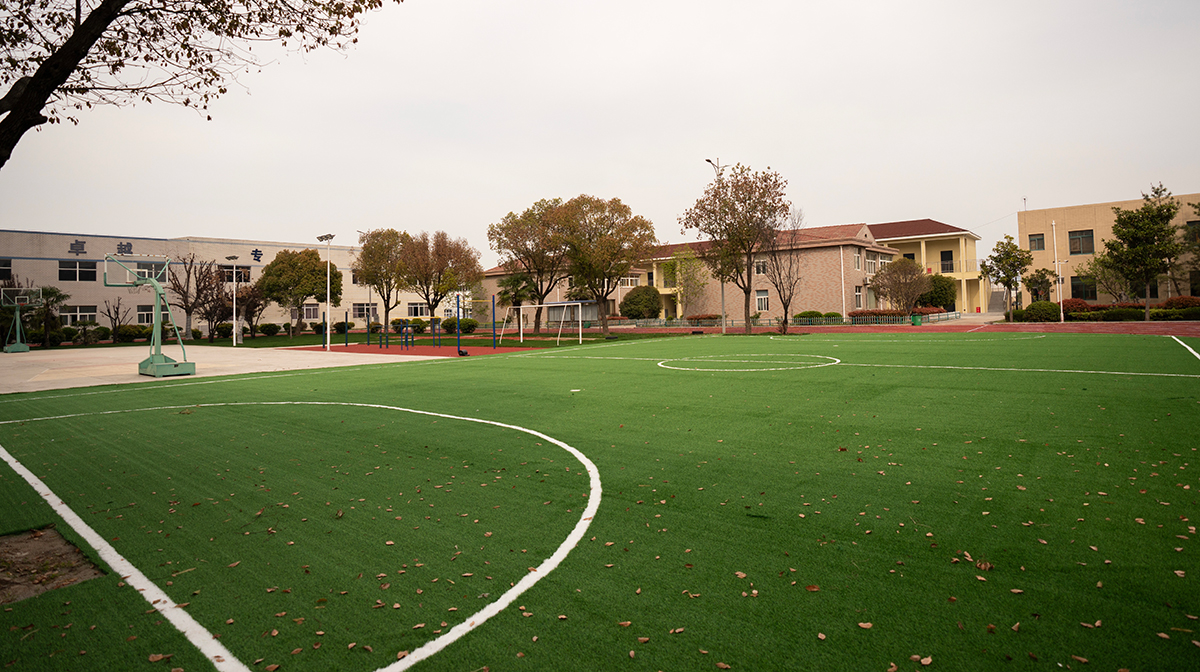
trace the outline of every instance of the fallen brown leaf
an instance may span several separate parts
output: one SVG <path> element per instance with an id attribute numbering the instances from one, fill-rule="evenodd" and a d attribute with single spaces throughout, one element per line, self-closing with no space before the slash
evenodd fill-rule
<path id="1" fill-rule="evenodd" d="M 858 626 L 863 629 L 871 629 L 873 626 L 873 624 L 869 622 L 860 622 L 859 621 Z"/>
<path id="2" fill-rule="evenodd" d="M 1088 659 L 1075 655 L 1071 655 L 1071 658 L 1081 663 L 1086 664 L 1089 662 Z"/>
<path id="3" fill-rule="evenodd" d="M 920 659 L 920 663 L 924 666 L 929 666 L 932 662 L 932 658 L 931 656 L 927 656 Z"/>

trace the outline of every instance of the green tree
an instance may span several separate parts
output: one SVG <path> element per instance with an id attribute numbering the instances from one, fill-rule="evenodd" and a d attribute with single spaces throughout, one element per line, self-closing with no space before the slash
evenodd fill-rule
<path id="1" fill-rule="evenodd" d="M 1053 301 L 1051 293 L 1052 286 L 1059 276 L 1051 269 L 1039 268 L 1022 277 L 1022 282 L 1027 292 L 1030 294 L 1031 302 L 1044 301 Z"/>
<path id="2" fill-rule="evenodd" d="M 225 90 L 237 73 L 256 70 L 265 63 L 250 49 L 253 44 L 272 41 L 305 53 L 321 46 L 343 51 L 356 41 L 362 13 L 382 6 L 382 0 L 286 0 L 208 1 L 96 0 L 88 3 L 66 0 L 5 0 L 0 16 L 0 84 L 10 84 L 0 103 L 0 114 L 8 113 L 0 122 L 0 167 L 4 166 L 25 132 L 48 121 L 74 120 L 77 111 L 99 105 L 119 105 L 160 100 L 202 110 Z"/>
<path id="3" fill-rule="evenodd" d="M 523 313 L 518 309 L 523 305 L 537 300 L 536 288 L 529 274 L 520 272 L 510 274 L 499 280 L 497 298 L 500 307 L 512 307 L 517 308 L 516 314 L 520 324 L 524 324 Z"/>
<path id="4" fill-rule="evenodd" d="M 733 282 L 744 294 L 745 333 L 751 332 L 751 295 L 754 285 L 754 256 L 772 240 L 776 229 L 790 212 L 784 193 L 788 181 L 768 168 L 766 172 L 756 172 L 738 163 L 727 179 L 720 167 L 714 181 L 708 185 L 704 194 L 679 220 L 684 231 L 694 230 L 710 242 L 703 259 L 718 280 Z"/>
<path id="5" fill-rule="evenodd" d="M 657 319 L 662 311 L 662 296 L 655 287 L 647 285 L 639 285 L 628 292 L 620 303 L 619 310 L 621 315 L 630 319 Z"/>
<path id="6" fill-rule="evenodd" d="M 1114 301 L 1121 302 L 1128 300 L 1128 292 L 1130 288 L 1130 283 L 1117 269 L 1111 257 L 1105 253 L 1100 253 L 1094 255 L 1088 262 L 1076 266 L 1075 271 L 1083 278 L 1094 284 L 1099 292 L 1107 294 L 1113 297 Z"/>
<path id="7" fill-rule="evenodd" d="M 958 283 L 953 279 L 938 273 L 930 276 L 931 284 L 931 289 L 918 297 L 917 305 L 942 307 L 947 310 L 953 310 L 956 302 Z"/>
<path id="8" fill-rule="evenodd" d="M 43 286 L 42 291 L 42 304 L 34 309 L 31 322 L 42 329 L 43 347 L 50 347 L 51 332 L 59 330 L 61 326 L 59 312 L 72 296 L 53 286 Z"/>
<path id="9" fill-rule="evenodd" d="M 1114 239 L 1104 241 L 1106 253 L 1111 259 L 1116 269 L 1135 287 L 1144 288 L 1142 293 L 1145 298 L 1145 321 L 1149 321 L 1149 302 L 1150 286 L 1157 283 L 1159 275 L 1166 273 L 1170 267 L 1170 260 L 1179 257 L 1184 248 L 1177 238 L 1177 230 L 1172 221 L 1181 208 L 1180 203 L 1172 198 L 1170 192 L 1161 183 L 1153 187 L 1150 194 L 1143 193 L 1143 206 L 1136 210 L 1124 210 L 1118 207 L 1113 208 L 1116 219 L 1113 225 Z"/>
<path id="10" fill-rule="evenodd" d="M 1004 240 L 997 242 L 992 254 L 980 262 L 980 279 L 989 281 L 1002 286 L 1005 290 L 1006 320 L 1011 321 L 1011 312 L 1012 296 L 1019 286 L 1020 277 L 1032 264 L 1032 252 L 1019 248 L 1011 235 L 1006 235 Z"/>
<path id="11" fill-rule="evenodd" d="M 324 298 L 326 293 L 326 261 L 322 260 L 318 251 L 310 248 L 301 251 L 281 250 L 270 263 L 265 266 L 257 283 L 266 298 L 283 308 L 291 310 L 299 321 L 303 315 L 303 305 L 310 298 Z M 342 292 L 342 272 L 330 265 L 330 300 L 333 306 L 339 306 Z M 297 326 L 294 322 L 288 334 L 294 335 Z"/>
<path id="12" fill-rule="evenodd" d="M 627 275 L 635 263 L 647 257 L 657 244 L 652 223 L 641 216 L 633 215 L 631 208 L 616 198 L 607 201 L 593 196 L 581 195 L 565 204 L 564 232 L 570 274 L 574 282 L 573 294 L 593 299 L 597 305 L 603 333 L 608 334 L 607 301 L 618 285 L 621 278 Z"/>
<path id="13" fill-rule="evenodd" d="M 498 223 L 489 225 L 488 236 L 490 247 L 501 255 L 501 262 L 509 272 L 522 272 L 529 275 L 533 296 L 530 300 L 541 305 L 554 289 L 567 276 L 568 268 L 563 231 L 563 218 L 566 214 L 562 200 L 557 198 L 539 200 L 520 214 L 510 212 Z M 542 308 L 538 307 L 535 312 L 534 333 L 540 332 Z"/>
<path id="14" fill-rule="evenodd" d="M 361 248 L 351 265 L 359 283 L 372 287 L 382 302 L 384 315 L 383 324 L 390 324 L 390 310 L 398 306 L 402 298 L 402 291 L 405 286 L 407 274 L 403 253 L 404 246 L 410 242 L 410 236 L 406 233 L 389 228 L 373 230 L 360 234 L 359 241 Z"/>
<path id="15" fill-rule="evenodd" d="M 675 252 L 670 260 L 662 263 L 665 287 L 674 287 L 678 303 L 678 317 L 685 317 L 703 295 L 704 289 L 707 285 L 709 276 L 701 259 L 697 257 L 690 245 L 682 247 Z"/>
<path id="16" fill-rule="evenodd" d="M 921 295 L 929 291 L 932 283 L 930 277 L 914 260 L 902 258 L 887 265 L 872 277 L 870 286 L 877 296 L 888 301 L 896 308 L 911 313 Z"/>
<path id="17" fill-rule="evenodd" d="M 428 306 L 431 316 L 436 314 L 437 308 L 445 297 L 454 292 L 469 292 L 482 280 L 483 272 L 478 260 L 480 254 L 464 239 L 451 239 L 445 231 L 438 231 L 431 236 L 427 231 L 409 238 L 401 248 L 401 260 L 406 270 L 405 283 L 406 287 L 421 296 Z"/>

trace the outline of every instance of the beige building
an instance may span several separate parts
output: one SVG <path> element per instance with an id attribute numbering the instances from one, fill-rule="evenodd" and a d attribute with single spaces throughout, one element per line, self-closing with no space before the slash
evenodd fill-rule
<path id="1" fill-rule="evenodd" d="M 1018 246 L 1033 253 L 1032 271 L 1041 268 L 1055 270 L 1056 250 L 1062 298 L 1076 298 L 1099 303 L 1113 303 L 1117 298 L 1100 291 L 1082 276 L 1079 268 L 1105 250 L 1104 241 L 1113 238 L 1112 229 L 1115 221 L 1114 206 L 1126 210 L 1136 210 L 1144 204 L 1143 199 L 1111 202 L 1018 212 Z M 1179 295 L 1200 296 L 1200 272 L 1186 272 L 1170 279 L 1163 277 L 1157 286 L 1152 286 L 1149 299 L 1152 304 Z M 1187 226 L 1192 232 L 1200 232 L 1200 218 L 1189 203 L 1200 203 L 1200 193 L 1173 196 L 1182 206 L 1173 223 L 1177 226 Z M 1031 299 L 1023 286 L 1020 291 L 1022 305 L 1028 305 Z M 1057 290 L 1051 289 L 1051 300 L 1059 301 Z M 1130 289 L 1129 296 L 1140 295 L 1142 291 Z"/>
<path id="2" fill-rule="evenodd" d="M 89 320 L 108 326 L 105 310 L 111 311 L 119 299 L 123 315 L 128 308 L 128 318 L 122 323 L 153 323 L 153 292 L 148 286 L 134 289 L 106 287 L 104 283 L 105 255 L 133 255 L 127 258 L 134 263 L 148 264 L 161 263 L 161 257 L 177 259 L 193 253 L 201 260 L 218 262 L 231 288 L 236 278 L 237 285 L 257 281 L 264 267 L 282 250 L 315 249 L 326 259 L 326 245 L 317 242 L 303 243 L 188 237 L 166 239 L 92 234 L 69 234 L 0 230 L 0 280 L 18 279 L 23 286 L 56 287 L 71 296 L 61 315 L 64 325 Z M 343 292 L 340 306 L 332 308 L 331 323 L 348 319 L 365 328 L 369 314 L 382 321 L 383 306 L 367 285 L 355 284 L 350 266 L 357 247 L 336 244 L 328 246 L 332 265 L 343 272 Z M 429 310 L 416 294 L 405 294 L 389 317 L 429 317 Z M 325 308 L 322 296 L 305 303 L 303 319 L 307 322 L 321 321 Z M 289 321 L 290 312 L 271 303 L 263 314 L 261 322 L 283 323 Z M 172 306 L 172 319 L 182 328 L 185 324 L 182 312 Z M 207 326 L 194 316 L 192 327 L 205 330 Z M 120 270 L 110 263 L 109 274 Z M 167 291 L 168 302 L 174 299 Z"/>
<path id="3" fill-rule="evenodd" d="M 986 313 L 990 289 L 988 283 L 980 280 L 976 244 L 980 237 L 972 232 L 929 219 L 921 219 L 875 224 L 870 224 L 869 228 L 878 242 L 899 250 L 901 256 L 915 261 L 930 274 L 941 274 L 954 280 L 957 285 L 955 309 L 963 313 Z"/>

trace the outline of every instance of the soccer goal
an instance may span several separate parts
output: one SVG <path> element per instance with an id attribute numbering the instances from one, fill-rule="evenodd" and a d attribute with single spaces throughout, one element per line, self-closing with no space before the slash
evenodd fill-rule
<path id="1" fill-rule="evenodd" d="M 564 329 L 578 332 L 578 342 L 582 344 L 584 313 L 584 305 L 593 305 L 589 302 L 577 301 L 575 302 L 560 302 L 544 304 L 531 304 L 507 307 L 503 318 L 500 339 L 502 345 L 504 333 L 510 329 L 510 323 L 515 322 L 514 329 L 516 330 L 519 341 L 523 344 L 526 325 L 532 323 L 537 309 L 544 309 L 544 317 L 543 324 L 550 328 L 557 326 L 556 344 L 560 344 Z"/>

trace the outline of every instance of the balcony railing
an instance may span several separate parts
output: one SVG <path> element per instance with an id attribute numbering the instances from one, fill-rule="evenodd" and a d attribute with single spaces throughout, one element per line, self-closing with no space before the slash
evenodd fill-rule
<path id="1" fill-rule="evenodd" d="M 958 273 L 977 273 L 979 269 L 978 259 L 971 259 L 967 260 L 941 261 L 934 260 L 929 262 L 926 269 L 927 273 L 939 273 L 943 274 Z"/>

